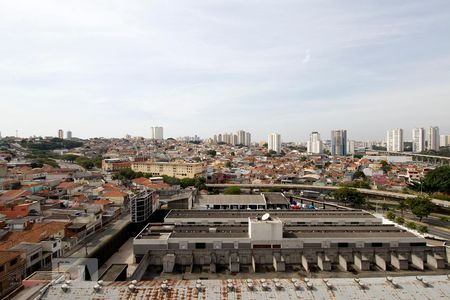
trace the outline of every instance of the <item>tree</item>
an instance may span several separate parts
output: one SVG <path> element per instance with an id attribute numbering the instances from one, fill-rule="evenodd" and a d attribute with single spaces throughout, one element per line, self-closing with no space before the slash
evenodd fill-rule
<path id="1" fill-rule="evenodd" d="M 381 160 L 380 163 L 382 165 L 381 170 L 382 168 L 383 172 L 387 173 L 391 170 L 391 166 L 389 164 L 386 160 Z"/>
<path id="2" fill-rule="evenodd" d="M 403 225 L 405 221 L 405 219 L 403 217 L 399 216 L 397 218 L 396 216 L 395 222 L 401 225 Z"/>
<path id="3" fill-rule="evenodd" d="M 422 234 L 427 233 L 428 233 L 428 227 L 424 225 L 420 225 L 418 228 L 418 232 Z"/>
<path id="4" fill-rule="evenodd" d="M 422 182 L 422 187 L 424 191 L 429 192 L 440 192 L 450 194 L 450 166 L 442 166 L 428 172 L 424 178 Z"/>
<path id="5" fill-rule="evenodd" d="M 224 189 L 224 194 L 227 195 L 237 195 L 241 193 L 241 191 L 239 187 L 231 186 L 233 187 L 228 187 Z"/>
<path id="6" fill-rule="evenodd" d="M 213 150 L 208 150 L 207 153 L 209 155 L 212 157 L 215 157 L 217 154 L 216 150 L 211 149 Z"/>
<path id="7" fill-rule="evenodd" d="M 360 179 L 365 180 L 366 178 L 365 174 L 361 171 L 359 170 L 355 172 L 352 177 L 352 180 Z"/>
<path id="8" fill-rule="evenodd" d="M 398 205 L 397 207 L 401 212 L 401 216 L 404 217 L 404 210 L 408 209 L 408 206 L 406 202 L 405 201 L 401 201 Z"/>
<path id="9" fill-rule="evenodd" d="M 43 166 L 43 164 L 39 162 L 35 161 L 36 162 L 33 162 L 30 164 L 31 168 L 42 168 Z"/>
<path id="10" fill-rule="evenodd" d="M 353 188 L 345 187 L 341 187 L 333 193 L 333 195 L 336 200 L 356 207 L 360 207 L 365 203 L 365 199 L 363 195 L 357 190 Z"/>
<path id="11" fill-rule="evenodd" d="M 391 211 L 388 211 L 386 214 L 386 216 L 389 220 L 394 221 L 396 217 L 395 213 Z"/>
<path id="12" fill-rule="evenodd" d="M 428 217 L 428 216 L 432 211 L 434 207 L 432 203 L 428 197 L 419 196 L 419 197 L 407 199 L 406 201 L 408 206 L 413 214 L 414 214 L 421 222 L 423 217 Z"/>
<path id="13" fill-rule="evenodd" d="M 417 226 L 416 225 L 414 222 L 408 221 L 410 222 L 406 222 L 405 226 L 410 229 L 416 229 Z"/>

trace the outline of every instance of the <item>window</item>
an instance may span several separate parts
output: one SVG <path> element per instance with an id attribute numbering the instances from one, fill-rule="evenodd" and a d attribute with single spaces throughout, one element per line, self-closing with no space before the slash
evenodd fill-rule
<path id="1" fill-rule="evenodd" d="M 18 261 L 17 257 L 16 259 L 15 257 L 12 261 L 11 259 L 10 266 L 11 266 L 15 265 Z"/>
<path id="2" fill-rule="evenodd" d="M 32 261 L 39 257 L 39 253 L 34 253 L 36 254 L 33 254 L 30 258 L 31 262 Z"/>
<path id="3" fill-rule="evenodd" d="M 372 247 L 381 247 L 384 245 L 382 243 L 376 242 L 374 243 L 372 243 Z"/>
<path id="4" fill-rule="evenodd" d="M 340 243 L 338 243 L 338 247 L 341 248 L 347 248 L 349 246 L 348 243 L 342 242 Z"/>
<path id="5" fill-rule="evenodd" d="M 0 265 L 0 273 L 4 271 L 4 265 Z"/>
<path id="6" fill-rule="evenodd" d="M 198 249 L 205 249 L 206 247 L 206 243 L 195 243 L 195 248 Z"/>

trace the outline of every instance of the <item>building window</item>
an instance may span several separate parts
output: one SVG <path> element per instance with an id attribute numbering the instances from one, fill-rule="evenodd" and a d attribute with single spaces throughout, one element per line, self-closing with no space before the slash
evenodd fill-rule
<path id="1" fill-rule="evenodd" d="M 15 257 L 12 261 L 11 259 L 10 266 L 11 266 L 15 265 L 18 261 L 17 257 L 16 259 Z"/>
<path id="2" fill-rule="evenodd" d="M 0 265 L 0 273 L 4 271 L 5 267 L 4 269 L 4 265 Z"/>
<path id="3" fill-rule="evenodd" d="M 195 248 L 198 249 L 206 249 L 206 243 L 195 243 Z"/>
<path id="4" fill-rule="evenodd" d="M 39 253 L 34 253 L 36 254 L 33 254 L 30 258 L 31 262 L 32 261 L 39 257 Z"/>

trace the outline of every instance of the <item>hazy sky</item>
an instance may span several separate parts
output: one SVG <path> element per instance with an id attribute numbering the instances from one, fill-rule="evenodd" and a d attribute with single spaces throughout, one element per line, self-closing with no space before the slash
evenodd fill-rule
<path id="1" fill-rule="evenodd" d="M 41 135 L 56 135 L 58 128 L 69 129 L 78 137 L 136 135 L 149 136 L 149 126 L 164 125 L 165 137 L 175 137 L 196 134 L 207 138 L 216 133 L 243 129 L 252 132 L 254 141 L 265 138 L 270 131 L 280 132 L 284 141 L 303 141 L 315 129 L 328 139 L 332 128 L 345 128 L 352 139 L 384 139 L 386 129 L 400 127 L 405 129 L 405 139 L 410 139 L 411 127 L 437 125 L 442 133 L 450 134 L 450 0 L 323 1 L 319 0 L 215 1 L 184 0 L 138 1 L 42 1 L 0 0 L 0 130 L 3 136 L 14 135 L 17 128 L 20 136 Z"/>

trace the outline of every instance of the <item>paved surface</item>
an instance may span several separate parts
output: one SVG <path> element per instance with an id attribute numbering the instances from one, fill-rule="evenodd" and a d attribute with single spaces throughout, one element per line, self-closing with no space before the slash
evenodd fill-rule
<path id="1" fill-rule="evenodd" d="M 130 214 L 126 214 L 116 221 L 110 224 L 99 232 L 93 234 L 87 238 L 79 245 L 74 248 L 75 250 L 70 250 L 69 255 L 65 257 L 77 258 L 81 258 L 85 257 L 94 251 L 97 247 L 100 244 L 104 241 L 110 238 L 114 235 L 129 223 L 130 223 Z"/>
<path id="2" fill-rule="evenodd" d="M 99 270 L 99 274 L 103 274 L 103 273 L 107 268 L 113 264 L 128 264 L 127 275 L 127 277 L 130 277 L 135 270 L 137 266 L 134 261 L 133 248 L 133 238 L 129 238 L 120 248 Z"/>

